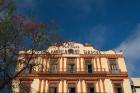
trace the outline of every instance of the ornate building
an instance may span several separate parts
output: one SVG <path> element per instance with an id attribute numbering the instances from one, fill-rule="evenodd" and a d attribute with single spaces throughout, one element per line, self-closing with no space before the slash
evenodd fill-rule
<path id="1" fill-rule="evenodd" d="M 83 44 L 72 42 L 68 42 L 66 43 L 62 43 L 64 44 L 58 46 L 57 44 L 49 47 L 47 50 L 43 51 L 34 51 L 33 55 L 30 51 L 26 52 L 24 51 L 20 51 L 19 56 L 19 60 L 21 60 L 17 66 L 17 71 L 24 67 L 22 60 L 28 59 L 32 56 L 32 60 L 30 60 L 30 65 L 32 68 L 28 70 L 23 71 L 13 82 L 13 91 L 16 93 L 20 92 L 21 93 L 33 93 L 132 93 L 127 71 L 125 63 L 124 56 L 122 51 L 118 52 L 112 51 L 114 50 L 103 51 L 95 49 L 95 48 L 88 44 Z"/>

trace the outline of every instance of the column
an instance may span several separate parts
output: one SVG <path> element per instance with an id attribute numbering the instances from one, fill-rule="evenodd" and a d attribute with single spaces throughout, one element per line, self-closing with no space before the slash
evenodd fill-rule
<path id="1" fill-rule="evenodd" d="M 95 63 L 95 67 L 96 67 L 95 71 L 99 71 L 98 70 L 97 58 L 95 58 L 95 62 L 93 63 Z"/>
<path id="2" fill-rule="evenodd" d="M 43 72 L 46 72 L 46 60 L 47 59 L 43 58 Z"/>
<path id="3" fill-rule="evenodd" d="M 63 81 L 61 80 L 58 85 L 58 92 L 62 93 L 63 91 L 63 87 L 62 89 L 63 83 Z"/>
<path id="4" fill-rule="evenodd" d="M 45 59 L 46 66 L 45 69 L 46 67 L 46 72 L 48 72 L 48 60 L 46 56 Z"/>
<path id="5" fill-rule="evenodd" d="M 95 70 L 96 72 L 96 68 L 95 59 L 92 59 L 92 63 L 91 61 L 93 68 L 92 66 L 94 72 Z"/>
<path id="6" fill-rule="evenodd" d="M 79 71 L 80 67 L 79 58 L 76 58 L 76 64 L 77 68 L 76 66 L 76 71 L 79 72 L 80 70 Z"/>
<path id="7" fill-rule="evenodd" d="M 84 93 L 88 92 L 86 90 L 86 84 L 85 80 L 82 80 L 82 87 L 83 93 Z"/>
<path id="8" fill-rule="evenodd" d="M 64 87 L 63 92 L 66 93 L 67 93 L 68 90 L 67 85 L 67 81 L 65 79 L 63 83 L 64 83 L 63 86 L 64 86 L 63 89 Z"/>
<path id="9" fill-rule="evenodd" d="M 39 80 L 39 83 L 38 92 L 42 91 L 41 90 L 41 80 Z"/>
<path id="10" fill-rule="evenodd" d="M 44 60 L 42 56 L 41 58 L 41 72 L 43 72 L 44 64 Z"/>
<path id="11" fill-rule="evenodd" d="M 102 82 L 103 92 L 106 92 L 105 87 L 104 80 L 106 79 L 102 79 Z"/>
<path id="12" fill-rule="evenodd" d="M 99 88 L 100 84 L 99 86 L 99 81 L 97 80 L 95 84 L 96 90 L 96 92 L 100 92 L 100 86 Z"/>
<path id="13" fill-rule="evenodd" d="M 41 80 L 41 87 L 40 92 L 42 93 L 43 92 L 44 84 L 44 80 Z"/>
<path id="14" fill-rule="evenodd" d="M 100 79 L 98 81 L 98 88 L 99 90 L 97 91 L 101 92 L 101 88 Z"/>
<path id="15" fill-rule="evenodd" d="M 84 80 L 80 80 L 80 83 L 81 93 L 83 92 L 83 88 L 82 81 Z"/>
<path id="16" fill-rule="evenodd" d="M 62 66 L 63 58 L 61 58 L 59 62 L 59 69 L 61 73 L 63 70 Z"/>
<path id="17" fill-rule="evenodd" d="M 82 66 L 80 65 L 82 65 L 81 58 L 79 58 L 79 69 L 80 73 L 82 70 Z"/>
<path id="18" fill-rule="evenodd" d="M 79 58 L 82 60 L 80 61 L 81 67 L 81 71 L 83 72 L 85 68 L 84 67 L 84 62 L 83 58 Z"/>
<path id="19" fill-rule="evenodd" d="M 62 71 L 66 71 L 67 70 L 66 67 L 67 67 L 66 64 L 67 66 L 66 61 L 68 59 L 64 58 L 63 59 L 63 65 L 62 65 L 64 70 Z"/>
<path id="20" fill-rule="evenodd" d="M 99 58 L 96 58 L 97 62 L 97 71 L 100 71 L 100 63 Z"/>
<path id="21" fill-rule="evenodd" d="M 101 72 L 102 70 L 101 58 L 99 58 L 100 70 Z"/>
<path id="22" fill-rule="evenodd" d="M 39 91 L 39 84 L 40 86 L 39 81 L 40 83 L 39 79 L 34 79 L 32 83 L 31 84 L 31 89 L 32 93 L 35 93 Z"/>
<path id="23" fill-rule="evenodd" d="M 80 79 L 77 84 L 77 92 L 80 93 L 81 93 L 81 84 Z"/>
<path id="24" fill-rule="evenodd" d="M 45 83 L 45 93 L 48 93 L 48 86 L 49 88 L 48 84 L 48 80 L 46 80 Z"/>
<path id="25" fill-rule="evenodd" d="M 101 79 L 99 80 L 100 86 L 100 91 L 103 92 L 103 84 Z"/>

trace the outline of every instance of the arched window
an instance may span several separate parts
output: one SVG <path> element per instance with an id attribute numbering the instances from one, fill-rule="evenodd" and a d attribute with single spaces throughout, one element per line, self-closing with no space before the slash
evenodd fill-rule
<path id="1" fill-rule="evenodd" d="M 68 52 L 70 54 L 74 54 L 74 50 L 73 49 L 69 49 Z"/>

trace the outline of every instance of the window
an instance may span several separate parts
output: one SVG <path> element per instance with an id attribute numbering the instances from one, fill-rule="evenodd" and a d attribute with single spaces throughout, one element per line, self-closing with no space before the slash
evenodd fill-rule
<path id="1" fill-rule="evenodd" d="M 114 87 L 115 93 L 123 93 L 123 92 L 122 88 L 121 83 L 114 83 Z"/>
<path id="2" fill-rule="evenodd" d="M 74 73 L 75 71 L 75 62 L 76 62 L 75 58 L 68 58 L 67 61 L 67 71 L 71 73 Z"/>
<path id="3" fill-rule="evenodd" d="M 56 73 L 57 71 L 57 64 L 52 64 L 50 67 L 50 72 L 52 73 Z"/>
<path id="4" fill-rule="evenodd" d="M 92 66 L 91 59 L 85 59 L 85 64 L 86 68 L 85 66 L 87 72 L 90 73 L 92 73 Z"/>
<path id="5" fill-rule="evenodd" d="M 87 71 L 88 73 L 92 73 L 92 64 L 88 64 L 86 65 L 87 67 Z"/>
<path id="6" fill-rule="evenodd" d="M 117 59 L 109 59 L 109 63 L 111 72 L 114 73 L 118 73 L 119 71 L 118 66 L 116 60 Z"/>
<path id="7" fill-rule="evenodd" d="M 79 54 L 80 51 L 79 50 L 75 50 L 75 54 Z"/>
<path id="8" fill-rule="evenodd" d="M 52 73 L 56 73 L 57 72 L 58 60 L 59 59 L 51 59 L 50 62 L 50 72 Z"/>
<path id="9" fill-rule="evenodd" d="M 75 64 L 68 64 L 68 72 L 73 73 L 75 72 Z"/>
<path id="10" fill-rule="evenodd" d="M 87 89 L 88 93 L 95 93 L 95 91 L 94 84 L 92 83 L 87 83 Z"/>
<path id="11" fill-rule="evenodd" d="M 76 88 L 75 84 L 71 84 L 73 83 L 69 84 L 68 85 L 68 93 L 76 93 Z"/>
<path id="12" fill-rule="evenodd" d="M 50 89 L 49 93 L 57 93 L 57 88 L 55 87 L 50 87 Z"/>
<path id="13" fill-rule="evenodd" d="M 58 88 L 57 90 L 57 84 L 55 83 L 51 84 L 50 83 L 49 89 L 49 93 L 57 93 Z"/>
<path id="14" fill-rule="evenodd" d="M 74 50 L 73 49 L 69 49 L 68 52 L 70 54 L 74 54 Z"/>
<path id="15" fill-rule="evenodd" d="M 58 58 L 52 58 L 51 60 L 50 58 L 50 63 L 53 64 L 57 64 L 58 62 Z"/>

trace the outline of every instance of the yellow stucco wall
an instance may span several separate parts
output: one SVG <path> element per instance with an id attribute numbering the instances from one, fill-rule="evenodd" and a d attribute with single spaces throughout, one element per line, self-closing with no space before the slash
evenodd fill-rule
<path id="1" fill-rule="evenodd" d="M 105 89 L 107 93 L 113 93 L 113 87 L 110 79 L 105 79 L 104 83 L 105 85 Z"/>
<path id="2" fill-rule="evenodd" d="M 39 87 L 39 81 L 40 83 L 39 79 L 34 79 L 31 85 L 31 91 L 33 91 L 33 93 L 37 93 L 39 90 L 38 91 Z"/>
<path id="3" fill-rule="evenodd" d="M 132 93 L 132 92 L 129 79 L 124 79 L 123 84 L 124 93 Z"/>
<path id="4" fill-rule="evenodd" d="M 118 64 L 118 65 L 121 71 L 123 72 L 127 72 L 126 66 L 125 63 L 124 58 L 118 58 L 118 62 L 117 60 Z"/>
<path id="5" fill-rule="evenodd" d="M 101 64 L 103 69 L 104 67 L 105 71 L 109 72 L 109 68 L 108 59 L 106 58 L 101 58 Z"/>

